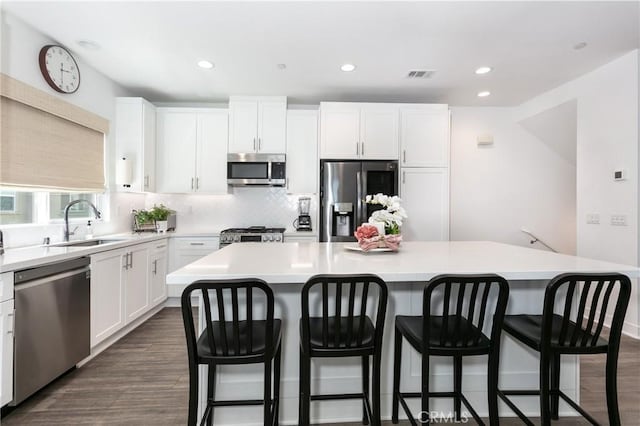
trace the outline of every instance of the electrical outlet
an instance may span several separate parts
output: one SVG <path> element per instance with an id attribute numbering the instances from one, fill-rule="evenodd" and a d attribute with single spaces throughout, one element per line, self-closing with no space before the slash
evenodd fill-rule
<path id="1" fill-rule="evenodd" d="M 618 215 L 611 215 L 611 225 L 616 226 L 627 226 L 627 219 L 626 215 L 616 214 Z"/>
<path id="2" fill-rule="evenodd" d="M 596 213 L 590 213 L 592 214 L 587 214 L 587 224 L 600 224 L 600 215 Z"/>

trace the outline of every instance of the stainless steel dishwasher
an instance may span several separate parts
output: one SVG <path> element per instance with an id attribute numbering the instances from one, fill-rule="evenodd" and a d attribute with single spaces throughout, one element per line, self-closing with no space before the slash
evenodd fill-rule
<path id="1" fill-rule="evenodd" d="M 60 375 L 73 367 L 90 354 L 90 259 L 85 257 L 46 265 L 16 272 L 14 278 L 15 316 L 14 399 L 10 405 L 18 404 Z"/>

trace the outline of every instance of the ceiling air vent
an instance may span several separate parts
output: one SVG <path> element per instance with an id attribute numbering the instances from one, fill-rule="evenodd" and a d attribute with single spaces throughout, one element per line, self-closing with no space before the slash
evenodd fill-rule
<path id="1" fill-rule="evenodd" d="M 432 77 L 435 73 L 435 70 L 431 70 L 428 69 L 424 70 L 410 70 L 406 76 L 406 78 L 413 79 L 428 79 Z"/>

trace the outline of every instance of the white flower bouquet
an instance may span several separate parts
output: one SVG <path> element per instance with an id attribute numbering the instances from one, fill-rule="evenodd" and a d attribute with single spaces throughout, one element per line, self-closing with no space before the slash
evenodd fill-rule
<path id="1" fill-rule="evenodd" d="M 388 248 L 394 251 L 398 249 L 402 238 L 400 231 L 403 219 L 407 218 L 407 214 L 400 204 L 402 200 L 396 196 L 390 197 L 380 193 L 373 195 L 366 195 L 366 202 L 369 204 L 375 204 L 383 206 L 383 208 L 374 212 L 368 220 L 369 222 L 358 227 L 355 233 L 358 242 L 363 251 L 368 251 L 375 248 Z"/>

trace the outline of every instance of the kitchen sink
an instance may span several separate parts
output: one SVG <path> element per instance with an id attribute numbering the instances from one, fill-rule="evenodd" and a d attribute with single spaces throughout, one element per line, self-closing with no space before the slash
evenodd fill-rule
<path id="1" fill-rule="evenodd" d="M 96 239 L 94 240 L 85 240 L 66 242 L 51 244 L 51 246 L 64 247 L 82 247 L 95 246 L 118 242 L 125 241 L 125 239 Z"/>

